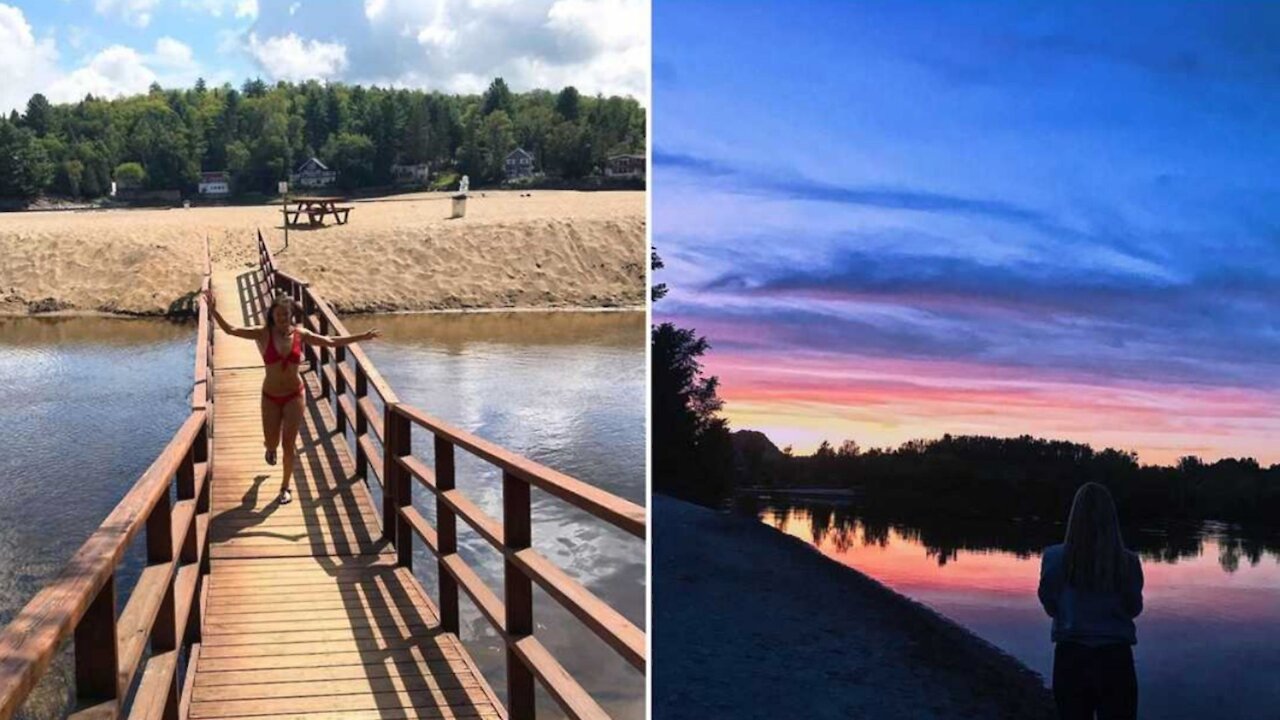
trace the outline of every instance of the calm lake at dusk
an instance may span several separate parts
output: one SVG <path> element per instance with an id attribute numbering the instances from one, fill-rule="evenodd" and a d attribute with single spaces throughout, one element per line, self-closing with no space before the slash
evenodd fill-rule
<path id="1" fill-rule="evenodd" d="M 1143 557 L 1145 610 L 1136 621 L 1138 634 L 1135 656 L 1139 680 L 1141 718 L 1190 718 L 1249 719 L 1280 717 L 1280 689 L 1275 670 L 1280 667 L 1280 537 L 1244 537 L 1223 525 L 1209 524 L 1193 527 L 1125 529 L 1125 541 Z M 1006 651 L 1048 679 L 1051 674 L 1050 620 L 1036 600 L 1040 548 L 1060 541 L 1063 529 L 1059 523 L 1013 521 L 1002 526 L 938 522 L 909 524 L 861 516 L 855 506 L 816 501 L 740 500 L 740 509 L 755 514 L 764 523 L 807 542 L 827 556 L 876 579 L 900 593 L 928 606 Z"/>

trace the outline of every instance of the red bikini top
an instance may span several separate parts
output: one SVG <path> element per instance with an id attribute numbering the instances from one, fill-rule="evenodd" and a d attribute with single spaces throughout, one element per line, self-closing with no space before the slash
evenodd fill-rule
<path id="1" fill-rule="evenodd" d="M 265 364 L 269 365 L 279 362 L 282 367 L 292 364 L 300 364 L 302 355 L 302 346 L 300 334 L 295 330 L 293 334 L 293 339 L 291 349 L 289 353 L 283 356 L 278 353 L 273 337 L 269 335 L 265 350 L 262 355 Z"/>

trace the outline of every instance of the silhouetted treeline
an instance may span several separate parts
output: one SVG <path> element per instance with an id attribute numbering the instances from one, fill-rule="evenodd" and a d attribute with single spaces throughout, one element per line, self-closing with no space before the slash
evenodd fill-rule
<path id="1" fill-rule="evenodd" d="M 537 170 L 557 178 L 580 179 L 598 170 L 610 154 L 645 152 L 645 111 L 634 98 L 581 96 L 575 88 L 512 93 L 500 77 L 480 96 L 314 82 L 269 84 L 253 79 L 237 90 L 228 84 L 208 89 L 202 79 L 192 89 L 176 90 L 153 85 L 149 94 L 110 100 L 89 96 L 74 104 L 53 105 L 41 94 L 33 95 L 23 112 L 0 118 L 0 198 L 29 198 L 45 193 L 88 199 L 108 194 L 111 180 L 140 181 L 143 188 L 194 191 L 201 171 L 230 171 L 236 193 L 270 192 L 305 160 L 314 155 L 339 172 L 339 183 L 347 189 L 390 184 L 392 164 L 430 164 L 433 177 L 456 186 L 455 175 L 469 174 L 473 185 L 501 180 L 507 153 L 520 146 L 534 155 Z"/>
<path id="2" fill-rule="evenodd" d="M 652 457 L 653 487 L 656 491 L 708 506 L 716 506 L 727 497 L 732 487 L 733 447 L 726 421 L 717 415 L 722 404 L 717 394 L 718 378 L 703 376 L 700 358 L 709 347 L 707 341 L 693 330 L 677 327 L 671 323 L 662 323 L 651 328 L 652 360 Z M 650 291 L 654 302 L 665 296 L 667 289 L 664 284 L 656 284 Z M 661 259 L 654 250 L 651 255 L 651 268 L 656 271 L 663 267 Z"/>
<path id="3" fill-rule="evenodd" d="M 1026 437 L 944 436 L 940 439 L 911 441 L 893 449 L 863 450 L 848 440 L 837 450 L 824 442 L 812 456 L 793 456 L 777 449 L 758 433 L 736 434 L 738 485 L 848 489 L 858 494 L 860 504 L 887 509 L 901 508 L 969 517 L 1004 518 L 1019 516 L 1062 518 L 1078 486 L 1096 480 L 1111 489 L 1126 520 L 1157 518 L 1209 519 L 1232 522 L 1274 522 L 1280 515 L 1280 464 L 1265 468 L 1252 459 L 1224 459 L 1209 464 L 1195 457 L 1185 457 L 1174 466 L 1140 465 L 1135 454 L 1112 449 L 1096 450 L 1085 444 Z"/>

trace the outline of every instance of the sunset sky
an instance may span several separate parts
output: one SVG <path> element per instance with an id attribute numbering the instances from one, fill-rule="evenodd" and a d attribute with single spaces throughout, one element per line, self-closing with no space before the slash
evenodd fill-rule
<path id="1" fill-rule="evenodd" d="M 1143 462 L 1168 463 L 1182 455 L 1255 457 L 1264 463 L 1280 463 L 1280 131 L 1280 5 L 921 3 L 688 4 L 658 1 L 654 8 L 654 242 L 668 266 L 657 278 L 673 288 L 654 316 L 695 328 L 712 342 L 706 368 L 720 377 L 731 426 L 761 430 L 805 453 L 825 439 L 879 447 L 948 432 L 1055 437 L 1138 451 Z"/>

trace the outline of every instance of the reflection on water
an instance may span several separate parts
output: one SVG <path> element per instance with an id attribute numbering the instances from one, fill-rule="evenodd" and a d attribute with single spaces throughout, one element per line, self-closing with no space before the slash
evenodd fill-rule
<path id="1" fill-rule="evenodd" d="M 194 347 L 194 327 L 165 321 L 88 318 L 34 319 L 0 318 L 0 492 L 0 626 L 6 625 L 44 583 L 51 579 L 114 507 L 169 440 L 188 412 Z M 58 717 L 62 715 L 71 669 L 64 653 L 24 709 L 29 717 Z M 139 542 L 118 575 L 121 607 L 142 565 Z"/>
<path id="2" fill-rule="evenodd" d="M 532 459 L 632 501 L 644 504 L 646 327 L 644 313 L 523 313 L 351 316 L 343 321 L 353 333 L 376 324 L 383 339 L 363 346 L 402 401 Z M 535 489 L 533 511 L 534 546 L 637 625 L 644 627 L 644 543 Z M 639 674 L 550 597 L 535 588 L 536 633 L 551 652 L 615 718 L 644 718 L 644 680 Z M 499 695 L 505 696 L 505 657 L 499 640 L 463 593 L 463 639 Z M 501 476 L 495 469 L 458 451 L 457 486 L 492 517 L 501 518 Z M 459 521 L 460 554 L 501 598 L 503 558 L 480 537 Z M 434 597 L 437 579 L 436 564 L 420 542 L 414 568 Z M 414 452 L 433 463 L 429 435 L 414 431 Z M 540 698 L 539 716 L 560 717 L 560 709 L 544 693 Z M 434 505 L 417 486 L 414 501 L 434 523 Z"/>
<path id="3" fill-rule="evenodd" d="M 1137 620 L 1139 643 L 1135 650 L 1139 674 L 1141 715 L 1145 718 L 1272 718 L 1280 702 L 1280 685 L 1273 674 L 1280 665 L 1280 535 L 1248 533 L 1221 524 L 1125 530 L 1126 541 L 1144 557 L 1145 611 Z M 1063 527 L 1056 523 L 1021 521 L 976 524 L 917 518 L 909 523 L 861 513 L 854 506 L 817 502 L 780 503 L 744 499 L 740 506 L 767 524 L 807 542 L 834 559 L 871 576 L 909 597 L 927 604 L 1011 654 L 1048 678 L 1053 664 L 1048 621 L 1036 598 L 1040 549 L 1061 540 Z"/>

